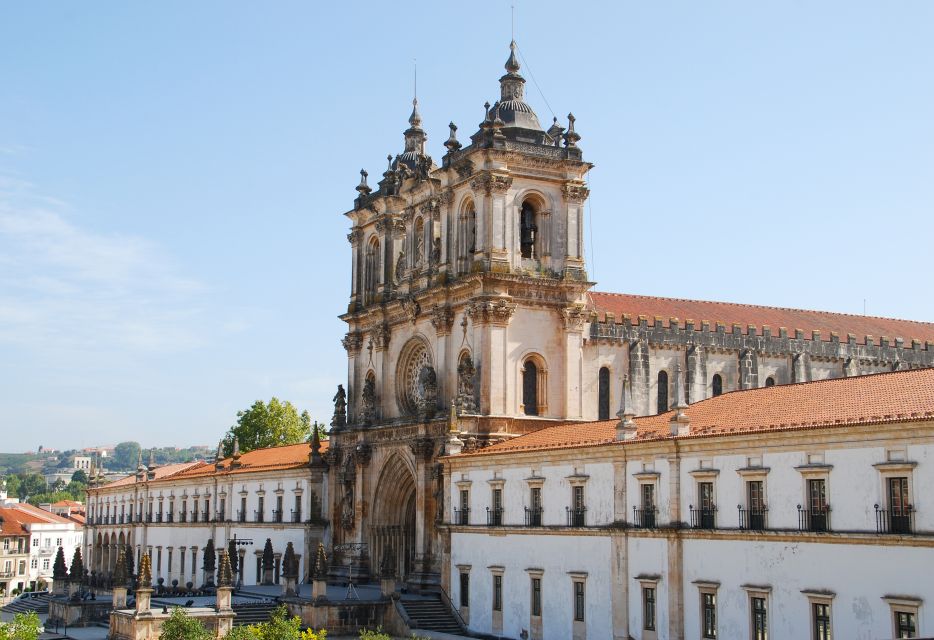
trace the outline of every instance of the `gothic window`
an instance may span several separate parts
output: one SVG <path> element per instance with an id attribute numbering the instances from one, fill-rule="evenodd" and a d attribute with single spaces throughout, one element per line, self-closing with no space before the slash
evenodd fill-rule
<path id="1" fill-rule="evenodd" d="M 526 415 L 538 416 L 544 414 L 547 406 L 546 389 L 547 374 L 544 362 L 538 355 L 531 355 L 524 361 L 521 371 L 522 386 L 521 390 L 522 404 L 520 410 Z"/>
<path id="2" fill-rule="evenodd" d="M 723 392 L 723 387 L 722 378 L 720 374 L 714 374 L 712 381 L 712 396 L 715 397 L 721 395 Z"/>
<path id="3" fill-rule="evenodd" d="M 599 371 L 598 406 L 598 420 L 610 420 L 610 392 L 609 388 L 610 382 L 610 373 L 608 367 L 602 367 Z"/>
<path id="4" fill-rule="evenodd" d="M 467 201 L 462 210 L 460 217 L 460 231 L 459 233 L 457 254 L 459 258 L 459 272 L 464 273 L 468 273 L 471 267 L 472 257 L 476 250 L 476 211 L 473 201 Z"/>
<path id="5" fill-rule="evenodd" d="M 537 214 L 534 207 L 529 201 L 525 201 L 522 205 L 520 215 L 520 238 L 521 254 L 523 258 L 536 258 L 536 242 L 538 234 Z"/>
<path id="6" fill-rule="evenodd" d="M 668 385 L 668 375 L 666 371 L 661 371 L 658 373 L 657 384 L 657 413 L 663 413 L 668 411 L 669 407 L 668 396 L 669 392 Z"/>
<path id="7" fill-rule="evenodd" d="M 422 376 L 423 369 L 433 369 L 431 354 L 425 342 L 417 338 L 413 338 L 403 350 L 403 356 L 399 362 L 396 378 L 397 395 L 400 408 L 409 415 L 415 415 L 426 400 L 426 390 L 430 396 L 433 391 L 425 388 L 425 380 Z"/>
<path id="8" fill-rule="evenodd" d="M 380 244 L 378 238 L 373 236 L 367 246 L 365 256 L 364 279 L 364 292 L 365 304 L 375 300 L 379 284 Z"/>
<path id="9" fill-rule="evenodd" d="M 765 383 L 765 387 L 771 387 L 775 385 L 775 379 L 771 376 L 770 376 L 766 378 Z"/>
<path id="10" fill-rule="evenodd" d="M 423 262 L 425 253 L 424 238 L 424 223 L 422 218 L 418 218 L 415 223 L 414 227 L 413 258 L 413 264 L 416 266 L 421 266 Z"/>

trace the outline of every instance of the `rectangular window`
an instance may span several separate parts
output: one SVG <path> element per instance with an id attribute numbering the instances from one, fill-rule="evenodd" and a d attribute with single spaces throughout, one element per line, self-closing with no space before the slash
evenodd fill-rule
<path id="1" fill-rule="evenodd" d="M 21 575 L 25 575 L 26 573 L 26 562 L 25 560 L 21 560 L 18 564 L 19 570 L 19 574 Z"/>
<path id="2" fill-rule="evenodd" d="M 532 526 L 542 526 L 542 498 L 541 487 L 532 487 L 530 490 L 530 498 L 529 496 L 530 506 L 528 512 L 528 520 L 527 525 Z"/>
<path id="3" fill-rule="evenodd" d="M 465 608 L 469 607 L 469 572 L 460 572 L 460 606 Z"/>
<path id="4" fill-rule="evenodd" d="M 463 511 L 467 511 L 469 507 L 469 491 L 465 489 L 460 491 L 460 509 Z"/>
<path id="5" fill-rule="evenodd" d="M 703 629 L 702 638 L 707 639 L 713 639 L 717 638 L 717 624 L 716 617 L 717 613 L 716 604 L 716 593 L 702 593 L 702 615 Z"/>
<path id="6" fill-rule="evenodd" d="M 283 518 L 282 512 L 283 510 L 283 496 L 277 494 L 276 499 L 276 513 L 274 514 L 274 518 L 276 522 L 282 522 Z"/>
<path id="7" fill-rule="evenodd" d="M 491 519 L 490 524 L 498 526 L 502 525 L 502 489 L 492 489 L 492 500 Z"/>
<path id="8" fill-rule="evenodd" d="M 585 599 L 584 582 L 580 581 L 574 581 L 574 599 L 575 603 L 574 616 L 574 621 L 584 621 L 585 605 Z"/>
<path id="9" fill-rule="evenodd" d="M 896 611 L 895 615 L 896 637 L 900 639 L 905 638 L 916 638 L 916 627 L 915 612 Z"/>
<path id="10" fill-rule="evenodd" d="M 226 519 L 226 498 L 223 497 L 219 499 L 219 508 L 218 519 L 222 520 Z"/>
<path id="11" fill-rule="evenodd" d="M 56 541 L 56 547 L 61 546 L 62 546 L 62 538 L 57 538 Z"/>
<path id="12" fill-rule="evenodd" d="M 49 559 L 44 559 L 43 562 L 43 570 L 48 570 L 50 564 Z"/>
<path id="13" fill-rule="evenodd" d="M 888 479 L 888 499 L 890 512 L 891 532 L 896 533 L 909 533 L 911 529 L 910 526 L 910 505 L 908 491 L 908 477 L 892 477 Z"/>
<path id="14" fill-rule="evenodd" d="M 815 531 L 827 531 L 827 525 L 826 483 L 824 479 L 808 479 L 807 484 L 808 496 L 807 496 L 810 519 L 810 530 Z"/>
<path id="15" fill-rule="evenodd" d="M 242 523 L 246 521 L 246 516 L 247 498 L 242 496 L 241 501 L 241 506 L 240 510 L 239 519 Z"/>
<path id="16" fill-rule="evenodd" d="M 301 503 L 302 495 L 296 495 L 294 501 L 294 513 L 293 522 L 301 522 L 301 510 L 302 512 Z"/>
<path id="17" fill-rule="evenodd" d="M 493 611 L 502 611 L 502 575 L 494 574 L 493 577 Z"/>
<path id="18" fill-rule="evenodd" d="M 584 500 L 584 486 L 574 486 L 572 495 L 573 499 L 573 508 L 576 510 L 581 510 L 585 507 Z"/>
<path id="19" fill-rule="evenodd" d="M 531 589 L 532 593 L 531 604 L 531 615 L 537 617 L 541 617 L 541 578 L 533 577 L 531 580 Z"/>
<path id="20" fill-rule="evenodd" d="M 39 546 L 39 538 L 34 538 L 32 542 L 32 546 L 38 548 Z"/>
<path id="21" fill-rule="evenodd" d="M 707 481 L 697 483 L 699 512 L 694 515 L 694 520 L 693 525 L 700 528 L 709 529 L 715 528 L 715 511 L 716 507 L 714 501 L 714 487 L 713 482 Z"/>
<path id="22" fill-rule="evenodd" d="M 765 597 L 754 597 L 751 599 L 752 617 L 752 640 L 768 640 L 767 625 L 767 606 Z"/>
<path id="23" fill-rule="evenodd" d="M 193 502 L 193 508 L 191 522 L 198 522 L 199 506 L 200 500 L 196 499 Z"/>
<path id="24" fill-rule="evenodd" d="M 38 569 L 38 559 L 34 558 L 31 561 L 31 568 L 34 569 Z"/>
<path id="25" fill-rule="evenodd" d="M 831 612 L 830 605 L 825 603 L 813 603 L 813 618 L 814 640 L 832 640 L 831 631 Z"/>
<path id="26" fill-rule="evenodd" d="M 747 506 L 748 510 L 746 528 L 754 530 L 759 530 L 764 529 L 765 519 L 765 507 L 764 484 L 762 480 L 747 481 Z"/>
<path id="27" fill-rule="evenodd" d="M 264 516 L 264 497 L 259 495 L 258 500 L 258 507 L 256 515 L 256 522 L 263 522 Z"/>
<path id="28" fill-rule="evenodd" d="M 656 611 L 655 598 L 656 596 L 654 587 L 643 587 L 643 628 L 646 630 L 655 630 L 656 626 Z"/>
<path id="29" fill-rule="evenodd" d="M 180 563 L 180 576 L 184 577 L 185 571 L 185 555 L 184 550 L 181 550 L 179 555 Z M 180 581 L 184 583 L 184 580 Z"/>

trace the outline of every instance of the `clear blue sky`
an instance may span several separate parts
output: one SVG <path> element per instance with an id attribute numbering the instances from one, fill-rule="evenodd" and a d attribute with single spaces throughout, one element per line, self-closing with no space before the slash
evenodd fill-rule
<path id="1" fill-rule="evenodd" d="M 243 407 L 276 394 L 328 421 L 334 387 L 347 374 L 338 316 L 347 303 L 350 276 L 346 218 L 362 166 L 378 179 L 388 153 L 400 153 L 412 94 L 412 59 L 417 57 L 421 111 L 436 160 L 453 119 L 465 140 L 481 121 L 483 101 L 496 99 L 510 36 L 510 2 L 167 2 L 7 2 L 0 5 L 0 390 L 3 450 L 85 446 L 135 439 L 146 445 L 215 443 Z M 864 297 L 870 314 L 934 320 L 931 274 L 934 198 L 934 2 L 518 2 L 517 40 L 525 58 L 530 100 L 544 123 L 573 111 L 592 170 L 589 267 L 599 289 L 862 313 Z"/>

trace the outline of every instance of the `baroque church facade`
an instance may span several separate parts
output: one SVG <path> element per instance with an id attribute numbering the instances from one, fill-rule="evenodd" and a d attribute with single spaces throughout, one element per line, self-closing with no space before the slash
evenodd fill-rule
<path id="1" fill-rule="evenodd" d="M 441 462 L 451 432 L 457 433 L 468 453 L 561 422 L 607 420 L 619 405 L 625 387 L 634 416 L 664 413 L 676 404 L 675 380 L 683 380 L 683 401 L 692 403 L 730 391 L 934 365 L 934 324 L 820 312 L 594 292 L 586 272 L 583 237 L 589 163 L 584 159 L 572 114 L 565 128 L 556 121 L 546 130 L 524 98 L 525 83 L 513 43 L 500 82 L 500 97 L 486 109 L 477 131 L 462 143 L 452 122 L 440 166 L 426 153 L 427 136 L 415 100 L 401 155 L 389 156 L 387 169 L 374 187 L 363 170 L 353 208 L 345 214 L 351 220 L 352 282 L 343 343 L 348 355 L 347 387 L 338 390 L 328 452 L 328 514 L 332 543 L 345 552 L 344 563 L 362 574 L 391 569 L 415 588 L 440 585 L 450 560 L 450 538 L 445 535 L 444 468 Z"/>

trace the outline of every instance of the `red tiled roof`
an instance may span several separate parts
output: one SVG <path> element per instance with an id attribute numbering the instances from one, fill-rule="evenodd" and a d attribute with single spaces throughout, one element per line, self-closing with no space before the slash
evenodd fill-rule
<path id="1" fill-rule="evenodd" d="M 83 503 L 77 501 L 65 499 L 54 503 L 50 506 L 57 507 L 62 507 L 66 506 L 70 507 L 75 506 L 83 507 Z"/>
<path id="2" fill-rule="evenodd" d="M 29 504 L 20 502 L 10 505 L 9 509 L 17 513 L 14 517 L 25 523 L 49 523 L 56 524 L 69 523 L 70 521 L 66 518 Z"/>
<path id="3" fill-rule="evenodd" d="M 623 314 L 630 315 L 630 323 L 637 324 L 639 315 L 645 316 L 651 325 L 656 317 L 661 317 L 663 326 L 668 327 L 670 318 L 678 318 L 682 324 L 687 320 L 694 320 L 695 330 L 700 330 L 702 321 L 709 322 L 712 331 L 717 322 L 725 324 L 729 332 L 734 324 L 740 324 L 745 334 L 749 325 L 754 325 L 760 335 L 763 326 L 768 326 L 776 337 L 781 327 L 785 327 L 791 337 L 798 328 L 810 339 L 812 331 L 820 331 L 822 340 L 829 341 L 831 332 L 837 333 L 845 343 L 848 334 L 855 334 L 857 343 L 864 344 L 867 335 L 872 336 L 878 345 L 879 337 L 902 338 L 909 344 L 912 339 L 934 342 L 934 323 L 868 316 L 710 301 L 701 301 L 615 293 L 590 292 L 590 302 L 601 321 L 607 312 L 614 313 L 617 322 L 621 322 Z"/>
<path id="4" fill-rule="evenodd" d="M 934 368 L 784 385 L 732 392 L 695 403 L 684 410 L 690 421 L 691 434 L 682 438 L 721 436 L 742 433 L 779 431 L 812 428 L 920 420 L 934 420 Z M 616 420 L 581 423 L 566 423 L 507 440 L 463 456 L 491 455 L 509 452 L 585 447 L 671 438 L 669 423 L 674 411 L 661 414 L 636 418 L 637 439 L 619 442 L 615 438 Z"/>
<path id="5" fill-rule="evenodd" d="M 215 461 L 202 461 L 161 466 L 155 469 L 155 478 L 149 482 L 156 481 L 211 477 L 215 475 L 226 475 L 261 471 L 297 468 L 307 465 L 310 448 L 309 442 L 250 451 L 241 455 L 239 467 L 233 468 L 230 465 L 232 458 L 224 458 L 222 471 L 215 469 Z M 135 473 L 103 486 L 110 488 L 131 485 L 135 482 Z M 321 441 L 321 451 L 322 455 L 328 448 L 328 441 Z"/>

